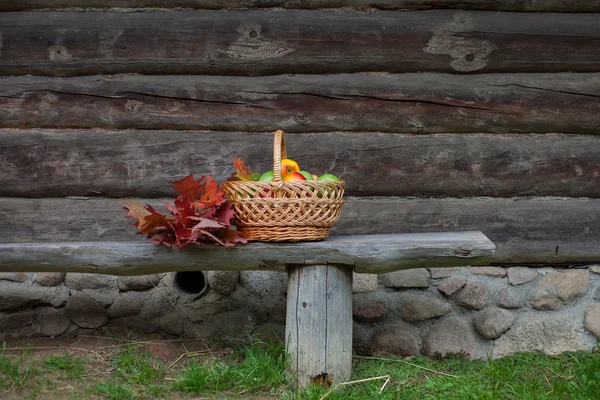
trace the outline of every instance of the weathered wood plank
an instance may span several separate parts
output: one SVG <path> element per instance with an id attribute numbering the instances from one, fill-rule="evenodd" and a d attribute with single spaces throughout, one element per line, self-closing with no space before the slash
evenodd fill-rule
<path id="1" fill-rule="evenodd" d="M 600 53 L 596 50 L 600 32 L 595 14 L 526 13 L 503 13 L 472 11 L 359 12 L 345 13 L 326 11 L 189 11 L 125 13 L 103 12 L 25 12 L 0 14 L 0 24 L 3 40 L 0 75 L 83 75 L 112 73 L 257 75 L 287 73 L 322 73 L 376 71 L 401 72 L 557 72 L 561 71 L 596 72 L 600 70 Z"/>
<path id="2" fill-rule="evenodd" d="M 481 230 L 497 247 L 492 263 L 584 263 L 600 261 L 600 230 L 600 199 L 544 198 L 448 198 L 444 199 L 426 198 L 350 198 L 346 200 L 339 222 L 333 229 L 332 234 L 341 235 Z M 124 217 L 125 213 L 116 199 L 43 199 L 1 198 L 0 203 L 0 243 L 32 242 L 93 241 L 128 241 L 143 238 L 134 234 L 135 230 Z M 164 210 L 158 200 L 141 200 Z M 422 267 L 430 266 L 425 260 Z"/>
<path id="3" fill-rule="evenodd" d="M 99 76 L 60 78 L 28 76 L 10 77 L 0 80 L 0 126 L 15 128 L 119 128 L 248 131 L 271 131 L 278 127 L 289 132 L 357 131 L 413 133 L 482 132 L 542 133 L 551 132 L 596 134 L 600 121 L 600 73 L 562 73 L 558 74 L 485 74 L 478 77 L 441 74 L 404 74 L 375 76 L 366 74 L 334 75 L 287 75 L 263 77 L 183 76 Z"/>
<path id="4" fill-rule="evenodd" d="M 288 134 L 288 154 L 306 170 L 318 175 L 329 172 L 340 175 L 347 181 L 347 194 L 365 196 L 489 196 L 498 197 L 523 195 L 532 196 L 600 197 L 600 135 L 528 134 L 517 135 L 489 134 L 453 134 L 415 135 L 376 133 L 302 133 Z M 121 131 L 85 130 L 20 130 L 4 129 L 0 133 L 0 196 L 33 197 L 99 196 L 114 197 L 174 197 L 170 183 L 191 173 L 197 175 L 211 174 L 223 182 L 233 171 L 232 159 L 234 155 L 242 156 L 251 168 L 263 172 L 273 168 L 271 152 L 273 141 L 273 133 L 248 133 L 128 130 Z"/>
<path id="5" fill-rule="evenodd" d="M 322 269 L 323 274 L 319 274 L 316 266 L 308 266 L 301 270 L 297 268 L 291 270 L 290 275 L 298 274 L 298 278 L 292 278 L 292 283 L 297 283 L 297 287 L 286 300 L 292 304 L 296 303 L 296 308 L 292 314 L 286 315 L 286 319 L 296 319 L 295 327 L 297 331 L 295 336 L 289 333 L 286 327 L 286 339 L 290 342 L 285 344 L 288 353 L 297 353 L 291 358 L 296 360 L 296 365 L 292 365 L 292 370 L 296 377 L 298 386 L 305 387 L 311 382 L 311 377 L 319 375 L 326 372 L 327 313 L 326 282 L 325 277 L 327 266 L 322 264 L 318 269 Z"/>
<path id="6" fill-rule="evenodd" d="M 286 348 L 290 358 L 290 364 L 297 386 L 304 387 L 314 383 L 328 386 L 332 384 L 349 380 L 352 366 L 352 271 L 349 267 L 329 265 L 312 265 L 308 266 L 293 266 L 288 269 L 288 281 L 286 327 Z"/>
<path id="7" fill-rule="evenodd" d="M 183 249 L 169 248 L 144 242 L 116 242 L 8 243 L 0 244 L 0 271 L 48 271 L 85 272 L 118 275 L 141 275 L 161 272 L 205 270 L 285 270 L 286 265 L 296 264 L 303 265 L 327 264 L 346 265 L 357 272 L 380 273 L 423 266 L 439 267 L 488 264 L 496 246 L 480 231 L 465 232 L 405 234 L 332 237 L 325 241 L 292 243 L 254 243 L 232 247 L 206 246 L 193 246 Z"/>
<path id="8" fill-rule="evenodd" d="M 263 8 L 310 9 L 341 8 L 395 10 L 463 9 L 461 10 L 547 12 L 600 12 L 600 5 L 597 1 L 583 0 L 546 0 L 542 1 L 520 0 L 379 0 L 375 2 L 371 0 L 201 0 L 171 0 L 167 2 L 163 0 L 4 0 L 0 5 L 0 11 L 19 11 L 44 8 L 103 8 L 116 7 L 120 8 L 141 7 L 208 9 L 244 9 Z"/>
<path id="9" fill-rule="evenodd" d="M 353 278 L 352 270 L 344 266 L 336 265 L 326 265 L 326 275 L 327 325 L 326 360 L 326 372 L 333 382 L 349 381 L 351 377 L 352 365 L 352 346 L 353 338 L 352 333 L 353 325 L 352 310 L 353 298 L 352 294 Z"/>

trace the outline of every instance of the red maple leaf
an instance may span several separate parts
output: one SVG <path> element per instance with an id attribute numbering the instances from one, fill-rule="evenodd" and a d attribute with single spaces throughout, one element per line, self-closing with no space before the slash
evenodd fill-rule
<path id="1" fill-rule="evenodd" d="M 148 205 L 129 201 L 125 202 L 125 208 L 129 211 L 126 217 L 135 218 L 134 226 L 156 244 L 163 244 L 167 246 L 185 247 L 190 244 L 203 244 L 214 242 L 226 246 L 247 242 L 231 225 L 234 215 L 231 203 L 224 197 L 215 179 L 211 176 L 202 176 L 196 181 L 192 174 L 180 180 L 172 183 L 178 193 L 173 205 L 163 202 L 172 217 L 168 217 Z"/>
<path id="2" fill-rule="evenodd" d="M 207 176 L 201 184 L 201 189 L 200 193 L 198 197 L 194 202 L 194 206 L 202 208 L 205 207 L 211 207 L 218 206 L 224 203 L 226 200 L 223 195 L 222 191 L 221 191 L 217 182 L 213 177 Z"/>

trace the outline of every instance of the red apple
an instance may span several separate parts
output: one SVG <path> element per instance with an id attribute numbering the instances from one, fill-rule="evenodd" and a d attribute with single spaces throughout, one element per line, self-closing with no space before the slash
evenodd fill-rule
<path id="1" fill-rule="evenodd" d="M 282 180 L 285 182 L 300 181 L 306 181 L 307 179 L 299 172 L 293 171 L 295 172 L 291 172 L 285 175 Z"/>
<path id="2" fill-rule="evenodd" d="M 300 168 L 297 162 L 293 160 L 289 159 L 282 159 L 281 162 L 282 170 L 280 175 L 285 176 L 291 173 L 296 172 L 300 172 Z"/>

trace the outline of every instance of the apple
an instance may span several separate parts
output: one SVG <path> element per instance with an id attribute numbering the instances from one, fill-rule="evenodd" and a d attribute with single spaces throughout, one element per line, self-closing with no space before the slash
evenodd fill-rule
<path id="1" fill-rule="evenodd" d="M 329 173 L 327 173 L 318 177 L 317 181 L 328 182 L 339 182 L 340 180 L 337 176 Z"/>
<path id="2" fill-rule="evenodd" d="M 313 177 L 315 176 L 306 171 L 299 171 L 299 173 L 303 175 L 306 179 L 307 180 L 316 180 Z"/>
<path id="3" fill-rule="evenodd" d="M 259 177 L 258 181 L 272 181 L 274 178 L 274 174 L 273 170 L 269 170 L 264 173 Z"/>
<path id="4" fill-rule="evenodd" d="M 316 181 L 318 180 L 318 176 L 314 174 L 311 174 L 312 178 L 312 180 Z"/>
<path id="5" fill-rule="evenodd" d="M 280 175 L 285 176 L 293 172 L 300 172 L 300 168 L 297 162 L 293 160 L 289 159 L 282 159 L 281 162 L 282 170 Z"/>
<path id="6" fill-rule="evenodd" d="M 300 181 L 306 181 L 307 179 L 299 172 L 293 171 L 295 172 L 291 172 L 285 175 L 282 180 L 285 182 Z"/>

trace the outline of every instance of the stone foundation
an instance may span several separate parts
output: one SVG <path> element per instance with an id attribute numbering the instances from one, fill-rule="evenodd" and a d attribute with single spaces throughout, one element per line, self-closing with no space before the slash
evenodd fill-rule
<path id="1" fill-rule="evenodd" d="M 600 334 L 600 266 L 592 265 L 581 269 L 502 267 L 482 267 L 408 270 L 379 275 L 355 275 L 353 312 L 355 352 L 362 355 L 391 354 L 406 356 L 424 354 L 430 357 L 442 357 L 452 353 L 463 353 L 472 358 L 498 357 L 523 351 L 538 351 L 550 354 L 580 350 L 592 351 Z M 286 274 L 260 271 L 242 272 L 206 272 L 209 288 L 202 296 L 184 295 L 173 289 L 173 274 L 127 277 L 69 273 L 0 273 L 0 337 L 37 335 L 56 336 L 96 330 L 111 331 L 125 330 L 142 333 L 162 332 L 193 337 L 237 338 L 250 333 L 263 338 L 273 335 L 283 335 L 285 324 L 286 294 Z"/>

